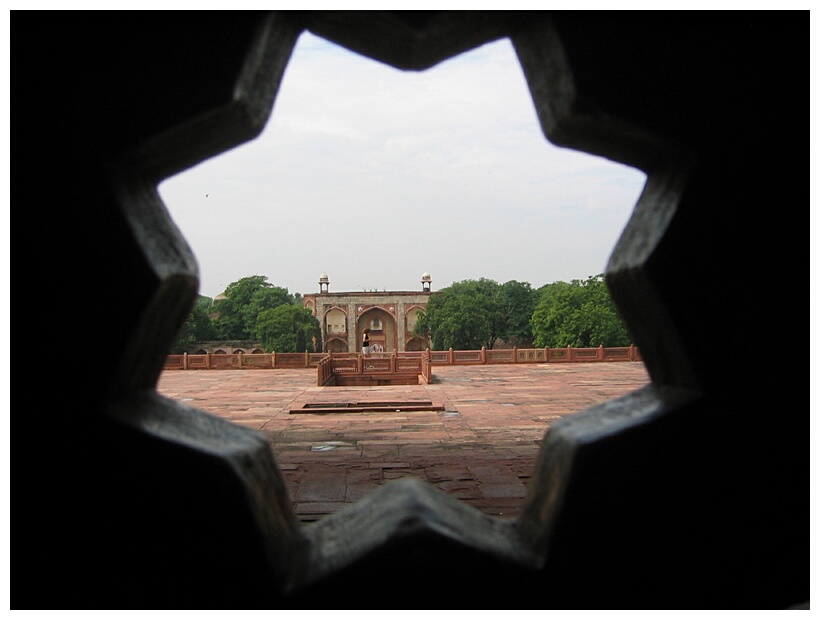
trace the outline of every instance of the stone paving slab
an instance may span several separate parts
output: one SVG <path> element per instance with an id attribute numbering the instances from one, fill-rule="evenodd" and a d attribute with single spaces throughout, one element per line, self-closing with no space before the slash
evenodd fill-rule
<path id="1" fill-rule="evenodd" d="M 515 517 L 526 501 L 526 491 L 543 437 L 552 422 L 596 404 L 621 396 L 649 384 L 649 377 L 642 362 L 605 362 L 601 363 L 555 363 L 433 367 L 434 383 L 417 386 L 316 387 L 317 369 L 168 370 L 162 373 L 158 386 L 159 393 L 262 433 L 267 438 L 289 491 L 295 514 L 303 522 L 312 522 L 364 497 L 369 492 L 400 477 L 414 476 L 493 516 Z M 416 411 L 371 411 L 310 414 L 289 412 L 312 402 L 374 402 L 398 400 L 429 401 L 442 405 L 444 410 Z"/>

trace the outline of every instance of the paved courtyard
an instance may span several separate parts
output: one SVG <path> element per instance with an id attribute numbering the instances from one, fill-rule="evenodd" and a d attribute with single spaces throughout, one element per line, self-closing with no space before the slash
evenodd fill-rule
<path id="1" fill-rule="evenodd" d="M 311 522 L 340 509 L 393 479 L 414 476 L 492 516 L 515 517 L 521 510 L 542 438 L 552 422 L 565 416 L 634 391 L 650 382 L 642 362 L 606 362 L 602 363 L 547 363 L 433 367 L 434 382 L 428 385 L 360 387 L 316 387 L 317 369 L 173 370 L 162 372 L 158 387 L 160 393 L 265 434 L 283 475 L 297 516 L 302 522 Z M 314 413 L 304 405 L 356 402 L 418 403 L 432 401 L 430 409 L 362 411 Z"/>

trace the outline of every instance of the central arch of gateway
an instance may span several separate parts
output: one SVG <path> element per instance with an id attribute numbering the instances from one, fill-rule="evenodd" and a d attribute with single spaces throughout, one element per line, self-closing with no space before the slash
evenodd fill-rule
<path id="1" fill-rule="evenodd" d="M 329 288 L 329 277 L 323 273 L 319 278 L 320 293 L 303 295 L 303 303 L 320 322 L 325 352 L 358 352 L 364 330 L 369 328 L 370 340 L 377 350 L 389 353 L 395 351 L 420 351 L 429 347 L 428 339 L 413 337 L 412 333 L 420 312 L 424 311 L 431 293 L 431 276 L 426 272 L 421 277 L 422 291 L 371 291 L 330 293 Z"/>

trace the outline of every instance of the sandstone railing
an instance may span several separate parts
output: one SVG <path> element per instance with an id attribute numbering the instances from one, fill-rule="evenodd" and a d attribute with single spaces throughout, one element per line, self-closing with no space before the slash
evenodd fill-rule
<path id="1" fill-rule="evenodd" d="M 317 386 L 337 385 L 342 381 L 349 382 L 357 378 L 366 378 L 367 382 L 377 384 L 380 379 L 394 384 L 398 382 L 411 383 L 430 383 L 432 379 L 432 369 L 429 350 L 410 355 L 398 352 L 368 355 L 340 353 L 329 353 L 317 364 Z"/>
<path id="2" fill-rule="evenodd" d="M 398 365 L 400 360 L 418 358 L 428 355 L 428 363 L 432 366 L 494 364 L 642 361 L 638 347 L 632 345 L 628 347 L 560 348 L 525 348 L 464 350 L 396 352 L 368 355 L 367 359 L 382 359 L 395 357 Z M 181 354 L 167 355 L 164 370 L 229 369 L 273 369 L 317 367 L 324 359 L 348 360 L 355 364 L 363 356 L 359 353 L 281 353 L 249 354 L 241 353 L 230 354 Z"/>

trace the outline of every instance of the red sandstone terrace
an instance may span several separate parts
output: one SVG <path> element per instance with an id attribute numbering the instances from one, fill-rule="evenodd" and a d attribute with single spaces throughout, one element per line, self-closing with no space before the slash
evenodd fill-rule
<path id="1" fill-rule="evenodd" d="M 515 517 L 522 508 L 543 436 L 553 421 L 645 386 L 650 380 L 642 362 L 617 363 L 509 364 L 434 367 L 431 385 L 316 387 L 316 369 L 165 371 L 160 377 L 159 392 L 244 426 L 260 431 L 267 437 L 284 477 L 295 512 L 302 523 L 314 521 L 350 505 L 377 488 L 399 478 L 415 477 L 494 517 Z"/>

